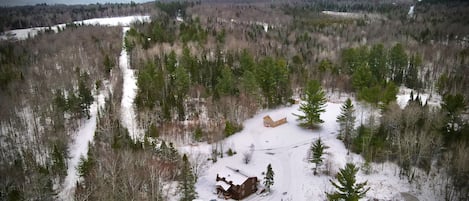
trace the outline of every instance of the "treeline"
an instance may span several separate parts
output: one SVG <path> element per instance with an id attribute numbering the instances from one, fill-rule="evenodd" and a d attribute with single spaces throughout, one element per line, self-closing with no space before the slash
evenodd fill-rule
<path id="1" fill-rule="evenodd" d="M 357 93 L 358 98 L 373 103 L 382 102 L 386 104 L 394 100 L 398 90 L 397 86 L 403 85 L 409 88 L 417 90 L 423 88 L 423 84 L 420 80 L 419 76 L 422 66 L 422 59 L 417 53 L 409 57 L 401 43 L 397 43 L 387 51 L 382 44 L 377 44 L 369 48 L 365 46 L 357 48 L 349 48 L 342 51 L 342 67 L 339 71 L 343 72 L 351 77 L 352 86 Z"/>
<path id="2" fill-rule="evenodd" d="M 36 27 L 46 27 L 58 24 L 67 23 L 88 19 L 102 17 L 112 17 L 133 15 L 140 14 L 149 14 L 153 12 L 154 8 L 151 3 L 143 4 L 129 3 L 131 4 L 98 4 L 82 5 L 54 5 L 40 4 L 32 6 L 4 7 L 0 7 L 0 33 L 9 30 Z"/>
<path id="3" fill-rule="evenodd" d="M 304 4 L 296 5 L 290 5 L 286 4 L 283 9 L 287 14 L 291 15 L 295 15 L 300 14 L 304 12 L 316 12 L 327 11 L 348 12 L 371 13 L 378 13 L 388 15 L 394 14 L 396 18 L 406 14 L 403 9 L 408 9 L 409 3 L 405 2 L 385 1 L 376 2 L 362 1 L 358 1 L 337 0 L 333 1 L 315 1 L 305 2 Z"/>
<path id="4" fill-rule="evenodd" d="M 241 52 L 229 52 L 223 55 L 219 50 L 213 60 L 206 57 L 199 58 L 195 55 L 192 55 L 188 48 L 184 47 L 182 55 L 178 58 L 174 51 L 161 57 L 157 57 L 152 61 L 146 61 L 144 65 L 139 71 L 137 84 L 139 88 L 136 99 L 137 108 L 141 109 L 152 109 L 156 106 L 162 109 L 162 119 L 170 120 L 174 117 L 172 110 L 177 111 L 178 120 L 185 120 L 186 112 L 186 108 L 184 108 L 184 102 L 188 97 L 190 89 L 196 86 L 202 86 L 206 98 L 210 97 L 214 99 L 219 99 L 222 97 L 239 97 L 241 94 L 255 100 L 260 100 L 264 107 L 274 107 L 286 103 L 289 99 L 291 95 L 291 89 L 289 83 L 289 69 L 287 68 L 285 60 L 267 57 L 255 60 L 251 54 L 245 50 Z"/>

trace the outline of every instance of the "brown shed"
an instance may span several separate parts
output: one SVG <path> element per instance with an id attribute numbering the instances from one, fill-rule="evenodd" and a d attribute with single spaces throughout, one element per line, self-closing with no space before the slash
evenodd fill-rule
<path id="1" fill-rule="evenodd" d="M 228 174 L 228 175 L 224 177 L 218 174 L 216 179 L 217 183 L 216 187 L 218 195 L 226 199 L 232 199 L 239 200 L 243 199 L 257 191 L 257 184 L 258 182 L 257 177 L 245 177 L 241 175 L 235 175 L 237 174 L 232 175 Z"/>
<path id="2" fill-rule="evenodd" d="M 271 117 L 268 115 L 263 117 L 263 122 L 265 127 L 276 127 L 281 125 L 287 123 L 287 119 L 286 117 L 278 120 L 277 121 L 273 121 Z"/>

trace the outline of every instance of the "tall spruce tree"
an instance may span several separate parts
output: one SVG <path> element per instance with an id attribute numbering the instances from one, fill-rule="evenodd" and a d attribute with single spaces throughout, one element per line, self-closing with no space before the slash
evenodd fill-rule
<path id="1" fill-rule="evenodd" d="M 325 112 L 324 108 L 326 101 L 325 94 L 321 87 L 319 82 L 316 80 L 312 80 L 307 83 L 306 89 L 306 102 L 301 104 L 299 110 L 305 114 L 303 115 L 293 114 L 297 116 L 299 121 L 302 121 L 302 125 L 306 127 L 312 127 L 319 123 L 325 122 L 320 118 L 320 113 Z"/>
<path id="2" fill-rule="evenodd" d="M 194 200 L 197 196 L 197 194 L 195 191 L 195 186 L 196 178 L 192 171 L 190 163 L 187 157 L 184 153 L 182 160 L 183 160 L 183 165 L 182 167 L 178 189 L 181 194 L 181 196 L 180 201 L 190 201 Z"/>
<path id="3" fill-rule="evenodd" d="M 354 125 L 356 117 L 354 113 L 355 111 L 354 106 L 349 98 L 348 98 L 342 106 L 341 109 L 341 113 L 337 118 L 336 122 L 339 123 L 339 137 L 343 140 L 346 147 L 346 148 L 350 149 L 350 148 L 352 141 L 352 134 L 354 130 Z"/>
<path id="4" fill-rule="evenodd" d="M 403 46 L 399 43 L 396 43 L 391 49 L 389 55 L 389 62 L 391 75 L 390 76 L 392 81 L 399 85 L 403 82 L 405 69 L 407 66 L 408 62 L 408 58 Z"/>
<path id="5" fill-rule="evenodd" d="M 78 96 L 79 106 L 81 114 L 82 115 L 89 119 L 90 117 L 90 107 L 94 100 L 93 96 L 90 89 L 86 86 L 86 82 L 87 83 L 89 79 L 87 74 L 85 73 L 86 74 L 80 76 L 78 87 Z"/>
<path id="6" fill-rule="evenodd" d="M 272 169 L 271 165 L 270 163 L 267 167 L 266 176 L 265 174 L 263 185 L 264 183 L 265 188 L 270 192 L 270 189 L 271 187 L 274 183 L 274 173 Z"/>
<path id="7" fill-rule="evenodd" d="M 330 180 L 332 184 L 337 190 L 333 193 L 326 193 L 328 200 L 333 201 L 337 201 L 341 200 L 346 201 L 358 201 L 359 199 L 364 197 L 367 192 L 370 188 L 365 188 L 367 182 L 360 183 L 356 183 L 356 173 L 358 172 L 358 168 L 352 163 L 347 163 L 344 169 L 340 169 L 339 173 L 337 174 L 336 178 L 338 182 L 337 183 Z"/>
<path id="8" fill-rule="evenodd" d="M 321 139 L 320 137 L 319 139 L 314 142 L 311 147 L 311 150 L 312 156 L 310 160 L 310 162 L 315 164 L 315 167 L 313 168 L 314 174 L 315 175 L 317 174 L 317 170 L 320 165 L 322 165 L 324 159 L 323 156 L 325 149 L 329 148 L 329 147 L 325 145 Z"/>

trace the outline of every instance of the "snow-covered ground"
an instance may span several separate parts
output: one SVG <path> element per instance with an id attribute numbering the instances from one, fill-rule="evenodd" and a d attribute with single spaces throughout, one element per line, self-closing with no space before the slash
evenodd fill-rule
<path id="1" fill-rule="evenodd" d="M 410 6 L 408 14 L 411 18 L 414 14 L 414 7 L 416 6 L 413 5 L 411 6 Z"/>
<path id="2" fill-rule="evenodd" d="M 360 13 L 345 12 L 329 11 L 322 11 L 322 13 L 328 15 L 341 17 L 356 18 L 360 18 L 364 17 L 364 15 Z"/>
<path id="3" fill-rule="evenodd" d="M 325 121 L 320 128 L 315 130 L 305 129 L 299 126 L 293 113 L 300 114 L 299 105 L 294 105 L 273 110 L 265 111 L 244 122 L 244 129 L 240 132 L 233 135 L 223 141 L 224 152 L 230 148 L 238 153 L 232 157 L 224 153 L 225 158 L 219 158 L 217 163 L 209 162 L 208 169 L 200 175 L 196 184 L 196 188 L 200 199 L 205 200 L 217 199 L 215 178 L 217 174 L 230 175 L 240 174 L 232 169 L 234 169 L 248 176 L 257 176 L 262 181 L 267 165 L 271 164 L 275 174 L 272 192 L 268 195 L 252 195 L 244 200 L 292 200 L 296 201 L 309 200 L 326 200 L 325 192 L 330 192 L 335 190 L 328 180 L 334 178 L 323 174 L 314 176 L 312 170 L 313 165 L 308 162 L 308 151 L 312 142 L 320 137 L 324 140 L 325 144 L 329 147 L 323 169 L 329 169 L 332 176 L 348 162 L 352 162 L 361 167 L 364 161 L 362 157 L 352 153 L 348 155 L 343 143 L 337 139 L 338 125 L 335 118 L 340 114 L 340 109 L 344 99 L 339 97 L 327 103 L 325 113 L 320 116 Z M 372 172 L 368 176 L 361 171 L 357 175 L 357 182 L 368 181 L 368 186 L 372 188 L 367 194 L 367 199 L 392 200 L 405 200 L 400 193 L 407 193 L 418 196 L 421 201 L 434 199 L 432 193 L 426 193 L 422 195 L 420 191 L 415 189 L 407 180 L 401 180 L 398 175 L 398 167 L 392 163 L 372 164 Z M 211 145 L 204 143 L 197 146 L 189 146 L 181 147 L 180 150 L 191 155 L 198 154 L 205 154 L 208 159 L 211 152 Z M 288 123 L 275 128 L 267 128 L 263 126 L 263 118 L 266 114 L 276 120 L 287 116 Z M 249 153 L 252 149 L 252 161 L 248 164 L 244 164 L 243 159 L 244 153 Z M 366 107 L 359 106 L 356 113 L 358 117 Z M 371 111 L 365 111 L 363 116 L 369 115 Z M 355 103 L 356 106 L 361 104 Z"/>
<path id="4" fill-rule="evenodd" d="M 90 118 L 84 121 L 84 122 L 80 127 L 78 131 L 72 138 L 72 143 L 69 148 L 70 152 L 69 155 L 67 175 L 62 186 L 61 192 L 59 194 L 59 200 L 73 200 L 73 196 L 76 185 L 76 183 L 79 179 L 79 176 L 77 170 L 81 157 L 87 158 L 88 148 L 89 143 L 93 141 L 94 134 L 96 129 L 98 109 L 105 105 L 105 89 L 98 94 L 95 98 L 96 99 L 90 107 Z"/>
<path id="5" fill-rule="evenodd" d="M 414 90 L 404 87 L 400 87 L 399 92 L 397 95 L 397 99 L 396 101 L 398 105 L 402 108 L 404 108 L 407 104 L 411 96 L 411 92 L 413 92 L 413 96 L 414 100 L 418 95 L 423 104 L 427 103 L 430 106 L 439 107 L 442 101 L 442 97 L 439 94 L 426 92 L 418 92 Z"/>
<path id="6" fill-rule="evenodd" d="M 134 100 L 138 89 L 136 79 L 134 74 L 134 70 L 129 68 L 129 57 L 125 48 L 123 48 L 119 60 L 119 65 L 121 69 L 123 76 L 123 90 L 121 106 L 121 118 L 122 124 L 128 129 L 130 137 L 134 140 L 140 140 L 143 138 L 143 134 L 142 130 L 138 128 L 136 119 L 136 115 L 134 109 Z M 123 31 L 124 37 L 126 33 L 130 28 L 124 26 Z"/>
<path id="7" fill-rule="evenodd" d="M 136 16 L 115 17 L 103 18 L 96 18 L 79 21 L 75 21 L 72 23 L 78 24 L 91 25 L 114 26 L 128 26 L 132 23 L 136 21 L 150 21 L 150 16 L 146 15 L 140 15 Z M 32 28 L 20 29 L 6 31 L 0 34 L 0 40 L 12 39 L 23 40 L 32 37 L 36 36 L 39 32 L 47 30 L 49 27 L 36 27 Z M 58 33 L 59 28 L 63 30 L 66 26 L 66 24 L 59 24 L 50 27 L 51 30 Z"/>

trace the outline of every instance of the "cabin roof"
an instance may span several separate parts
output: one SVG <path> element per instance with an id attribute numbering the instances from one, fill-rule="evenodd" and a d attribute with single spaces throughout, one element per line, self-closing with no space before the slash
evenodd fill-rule
<path id="1" fill-rule="evenodd" d="M 221 187 L 223 190 L 227 191 L 230 187 L 230 185 L 223 181 L 217 181 L 216 185 Z"/>
<path id="2" fill-rule="evenodd" d="M 226 170 L 226 172 L 221 172 L 219 173 L 219 177 L 223 177 L 225 178 L 227 182 L 232 181 L 233 183 L 233 185 L 240 185 L 244 183 L 248 178 L 249 177 L 244 176 L 239 173 L 234 172 L 230 170 Z"/>

